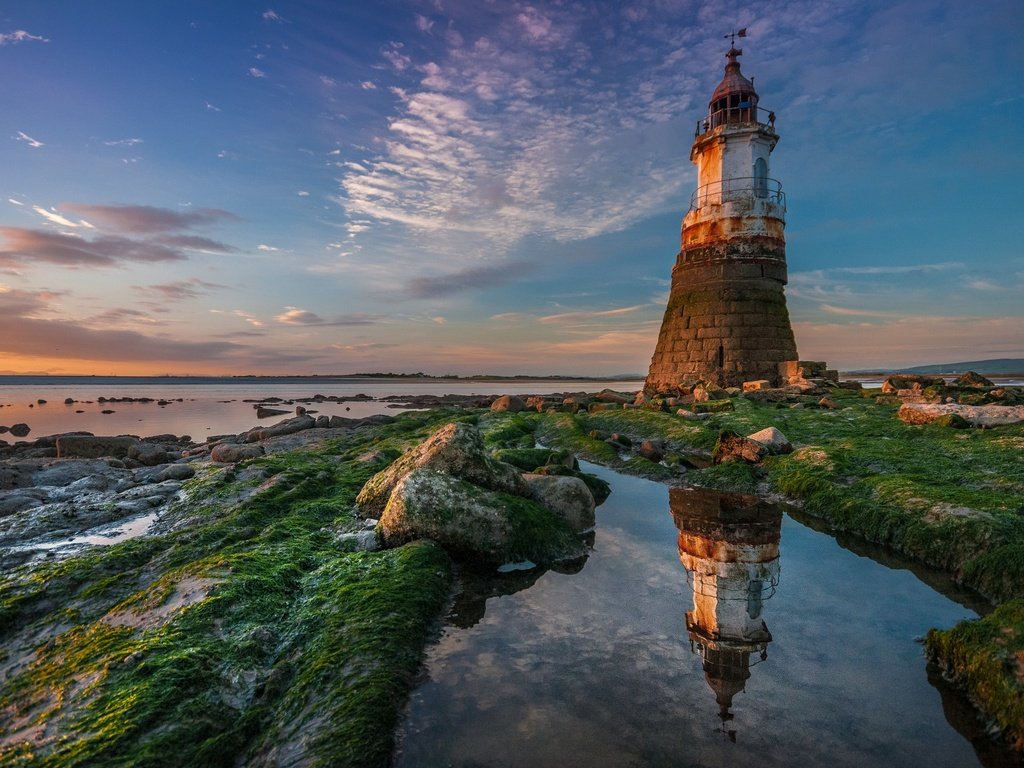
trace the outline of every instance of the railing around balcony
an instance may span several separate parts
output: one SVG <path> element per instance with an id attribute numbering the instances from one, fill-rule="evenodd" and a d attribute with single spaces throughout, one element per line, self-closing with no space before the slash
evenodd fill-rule
<path id="1" fill-rule="evenodd" d="M 691 196 L 689 210 L 696 210 L 706 205 L 758 199 L 777 205 L 785 212 L 786 208 L 785 196 L 780 182 L 774 179 L 763 177 L 737 177 L 714 182 L 697 188 Z"/>
<path id="2" fill-rule="evenodd" d="M 730 125 L 757 124 L 769 130 L 774 132 L 775 113 L 764 108 L 741 104 L 740 106 L 724 108 L 711 113 L 701 120 L 697 121 L 695 136 L 698 136 L 722 125 Z"/>

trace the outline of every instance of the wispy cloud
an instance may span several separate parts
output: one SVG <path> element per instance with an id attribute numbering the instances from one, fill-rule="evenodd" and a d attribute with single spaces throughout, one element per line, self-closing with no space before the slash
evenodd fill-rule
<path id="1" fill-rule="evenodd" d="M 264 20 L 274 22 L 280 23 L 284 23 L 286 20 L 275 11 L 272 9 L 266 9 L 261 15 Z"/>
<path id="2" fill-rule="evenodd" d="M 965 266 L 963 262 L 950 261 L 926 264 L 845 267 L 835 268 L 836 272 L 848 274 L 880 275 L 907 274 L 918 272 L 935 272 L 961 269 Z"/>
<path id="3" fill-rule="evenodd" d="M 537 266 L 527 261 L 499 265 L 472 267 L 446 274 L 427 277 L 416 277 L 406 283 L 406 292 L 416 298 L 434 298 L 462 292 L 498 286 L 507 283 L 533 271 Z"/>
<path id="4" fill-rule="evenodd" d="M 69 228 L 77 228 L 82 225 L 80 222 L 74 222 L 54 211 L 45 209 L 37 205 L 31 207 L 36 213 L 52 223 Z"/>
<path id="5" fill-rule="evenodd" d="M 225 210 L 208 208 L 200 208 L 184 212 L 142 205 L 99 205 L 79 203 L 61 203 L 60 207 L 73 211 L 88 218 L 100 225 L 121 232 L 141 234 L 159 233 L 211 225 L 223 222 L 239 221 L 239 217 Z"/>
<path id="6" fill-rule="evenodd" d="M 186 280 L 145 286 L 138 285 L 133 287 L 143 293 L 156 297 L 163 301 L 181 301 L 196 298 L 212 291 L 226 288 L 226 286 L 201 280 L 197 277 Z"/>
<path id="7" fill-rule="evenodd" d="M 119 236 L 102 236 L 90 240 L 80 237 L 58 233 L 11 227 L 0 227 L 0 235 L 6 242 L 0 252 L 0 267 L 15 268 L 43 264 L 57 265 L 69 267 L 110 267 L 126 262 L 156 262 L 185 260 L 185 256 L 179 251 L 157 243 L 143 242 Z"/>
<path id="8" fill-rule="evenodd" d="M 360 326 L 373 324 L 378 320 L 375 316 L 359 313 L 355 313 L 336 316 L 330 319 L 326 319 L 308 310 L 296 307 L 285 307 L 286 311 L 276 316 L 276 321 L 285 325 L 304 326 Z"/>
<path id="9" fill-rule="evenodd" d="M 18 30 L 8 33 L 0 33 L 0 46 L 4 46 L 26 42 L 40 42 L 47 43 L 51 41 L 44 37 L 38 35 L 34 35 L 24 30 Z"/>
<path id="10" fill-rule="evenodd" d="M 267 77 L 266 73 L 262 70 L 256 67 L 251 67 L 248 69 L 248 73 L 251 77 L 259 79 Z"/>
<path id="11" fill-rule="evenodd" d="M 26 142 L 30 148 L 39 148 L 46 145 L 42 142 L 32 137 L 21 131 L 18 131 L 15 140 Z"/>
<path id="12" fill-rule="evenodd" d="M 105 146 L 135 146 L 144 143 L 142 138 L 127 138 L 118 140 L 104 141 Z"/>
<path id="13" fill-rule="evenodd" d="M 587 320 L 598 318 L 619 316 L 635 312 L 647 306 L 646 304 L 643 304 L 606 310 L 588 311 L 573 311 L 539 317 L 538 321 L 542 323 L 553 323 L 570 321 Z"/>

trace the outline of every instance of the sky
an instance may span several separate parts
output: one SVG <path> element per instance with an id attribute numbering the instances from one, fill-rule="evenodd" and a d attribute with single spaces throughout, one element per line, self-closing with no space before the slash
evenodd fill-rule
<path id="1" fill-rule="evenodd" d="M 705 0 L 568 1 L 458 0 L 254 2 L 36 0 L 0 6 L 0 373 L 102 374 L 339 374 L 374 371 L 608 376 L 647 371 L 666 304 L 682 219 L 697 181 L 689 156 L 695 129 L 722 74 L 730 30 L 746 27 L 741 63 L 782 136 L 769 167 L 787 194 L 787 299 L 800 356 L 846 370 L 1024 356 L 1024 183 L 1024 4 L 1017 0 L 774 0 L 770 3 Z"/>

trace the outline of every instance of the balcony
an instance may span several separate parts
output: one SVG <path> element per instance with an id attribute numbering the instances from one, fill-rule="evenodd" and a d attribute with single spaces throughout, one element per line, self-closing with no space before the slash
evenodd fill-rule
<path id="1" fill-rule="evenodd" d="M 735 177 L 705 185 L 696 189 L 690 199 L 689 211 L 695 211 L 707 205 L 720 205 L 725 203 L 747 201 L 759 201 L 776 206 L 783 215 L 786 209 L 785 193 L 779 180 L 763 177 Z"/>
<path id="2" fill-rule="evenodd" d="M 771 111 L 742 102 L 739 106 L 724 108 L 711 113 L 696 123 L 695 138 L 720 126 L 727 125 L 757 125 L 774 134 L 775 113 Z M 758 118 L 763 118 L 763 122 Z"/>

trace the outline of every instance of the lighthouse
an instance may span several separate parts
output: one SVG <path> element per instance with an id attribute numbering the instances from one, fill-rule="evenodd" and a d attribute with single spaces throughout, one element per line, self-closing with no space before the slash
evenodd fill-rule
<path id="1" fill-rule="evenodd" d="M 699 655 L 707 684 L 714 693 L 722 723 L 732 719 L 733 698 L 745 689 L 751 667 L 767 659 L 767 649 L 772 637 L 762 616 L 763 603 L 774 594 L 780 575 L 781 511 L 755 497 L 690 488 L 670 488 L 669 493 L 670 509 L 677 528 L 679 557 L 693 588 L 693 610 L 685 613 L 686 626 L 693 650 Z"/>
<path id="2" fill-rule="evenodd" d="M 743 51 L 731 45 L 724 74 L 710 99 L 707 116 L 698 122 L 689 160 L 697 166 L 698 184 L 682 223 L 681 248 L 672 271 L 671 292 L 644 389 L 649 393 L 671 391 L 700 380 L 725 387 L 742 385 L 744 381 L 765 380 L 778 386 L 798 359 L 784 294 L 787 277 L 784 234 L 786 202 L 781 183 L 771 176 L 770 156 L 779 141 L 774 113 L 761 107 L 753 83 L 741 73 L 739 58 Z"/>

